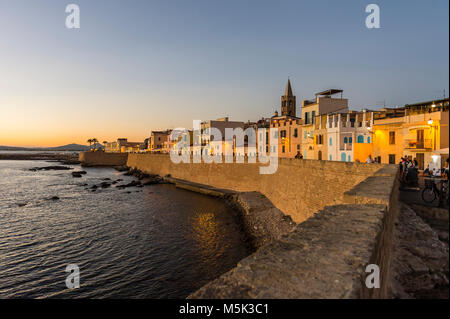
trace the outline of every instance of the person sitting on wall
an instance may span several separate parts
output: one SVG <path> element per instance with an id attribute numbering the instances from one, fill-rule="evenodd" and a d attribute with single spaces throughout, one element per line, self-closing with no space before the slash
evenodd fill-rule
<path id="1" fill-rule="evenodd" d="M 298 151 L 295 157 L 295 159 L 303 159 L 303 155 L 299 152 L 301 151 Z"/>
<path id="2" fill-rule="evenodd" d="M 372 158 L 371 154 L 370 153 L 367 159 L 366 158 L 366 163 L 374 163 L 373 159 Z"/>

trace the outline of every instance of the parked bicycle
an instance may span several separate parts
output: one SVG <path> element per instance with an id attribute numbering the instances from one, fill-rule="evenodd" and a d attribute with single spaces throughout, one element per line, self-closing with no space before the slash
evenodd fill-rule
<path id="1" fill-rule="evenodd" d="M 438 197 L 440 203 L 445 203 L 449 204 L 449 186 L 448 180 L 444 181 L 442 181 L 442 185 L 441 189 L 438 188 L 434 179 L 425 179 L 425 187 L 423 191 L 422 192 L 422 197 L 423 201 L 427 203 L 431 203 L 434 202 Z"/>

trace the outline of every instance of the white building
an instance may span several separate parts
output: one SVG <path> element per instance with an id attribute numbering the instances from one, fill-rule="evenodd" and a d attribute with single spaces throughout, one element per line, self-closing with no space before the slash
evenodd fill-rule
<path id="1" fill-rule="evenodd" d="M 353 162 L 357 160 L 364 161 L 370 153 L 373 157 L 372 150 L 372 139 L 370 130 L 373 125 L 373 112 L 364 110 L 360 112 L 351 111 L 347 113 L 332 114 L 328 115 L 327 128 L 327 132 L 328 160 L 333 161 Z"/>

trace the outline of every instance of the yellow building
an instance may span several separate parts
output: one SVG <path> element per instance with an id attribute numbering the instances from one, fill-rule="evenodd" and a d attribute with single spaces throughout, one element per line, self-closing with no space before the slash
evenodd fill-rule
<path id="1" fill-rule="evenodd" d="M 416 159 L 419 165 L 419 169 L 423 169 L 429 164 L 433 162 L 433 151 L 449 147 L 449 99 L 431 101 L 408 105 L 402 108 L 392 109 L 383 109 L 376 113 L 374 117 L 374 123 L 372 131 L 373 137 L 374 156 L 382 163 L 398 164 L 402 156 L 406 156 L 411 159 Z M 449 154 L 442 156 L 441 160 L 445 161 Z"/>
<path id="2" fill-rule="evenodd" d="M 120 138 L 115 142 L 110 142 L 105 144 L 105 152 L 116 153 L 130 153 L 139 152 L 143 143 L 139 142 L 130 142 L 125 138 Z"/>

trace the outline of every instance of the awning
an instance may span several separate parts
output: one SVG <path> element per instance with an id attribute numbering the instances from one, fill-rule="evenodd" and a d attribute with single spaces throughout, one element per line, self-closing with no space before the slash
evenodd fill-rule
<path id="1" fill-rule="evenodd" d="M 421 126 L 417 126 L 409 127 L 410 132 L 411 130 L 424 129 L 429 129 L 432 127 L 428 125 L 419 125 Z"/>

